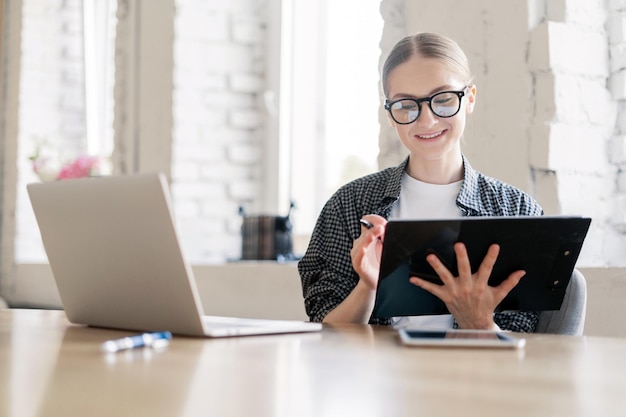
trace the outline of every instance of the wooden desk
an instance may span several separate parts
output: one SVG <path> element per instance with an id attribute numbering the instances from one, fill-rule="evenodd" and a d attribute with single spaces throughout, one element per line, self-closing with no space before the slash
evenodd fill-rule
<path id="1" fill-rule="evenodd" d="M 128 332 L 70 325 L 61 311 L 29 310 L 0 310 L 0 417 L 62 416 L 148 416 L 264 416 L 304 417 L 335 416 L 478 416 L 482 417 L 549 416 L 626 416 L 626 339 L 610 338 L 531 335 L 523 351 L 409 348 L 400 345 L 395 332 L 390 329 L 356 325 L 327 327 L 320 333 L 236 338 L 215 340 L 177 337 L 162 351 L 142 349 L 111 354 L 100 352 L 100 345 L 104 340 L 125 336 Z"/>

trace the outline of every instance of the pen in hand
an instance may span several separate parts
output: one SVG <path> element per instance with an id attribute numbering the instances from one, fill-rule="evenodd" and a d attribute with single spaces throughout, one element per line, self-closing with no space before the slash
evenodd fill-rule
<path id="1" fill-rule="evenodd" d="M 368 229 L 370 229 L 374 227 L 374 225 L 368 221 L 364 219 L 360 219 L 359 222 Z"/>
<path id="2" fill-rule="evenodd" d="M 113 353 L 123 350 L 144 347 L 160 348 L 168 345 L 172 335 L 170 331 L 165 331 L 161 332 L 145 333 L 139 335 L 131 336 L 118 339 L 105 341 L 102 345 L 102 350 L 106 352 Z"/>

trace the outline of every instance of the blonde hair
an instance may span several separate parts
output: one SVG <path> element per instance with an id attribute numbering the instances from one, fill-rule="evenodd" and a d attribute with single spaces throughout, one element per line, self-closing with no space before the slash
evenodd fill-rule
<path id="1" fill-rule="evenodd" d="M 470 70 L 468 61 L 465 54 L 457 43 L 448 37 L 434 33 L 419 33 L 414 35 L 408 36 L 399 41 L 392 49 L 387 58 L 383 66 L 382 73 L 382 85 L 385 96 L 388 96 L 387 80 L 391 71 L 414 56 L 418 54 L 426 58 L 436 59 L 447 65 L 449 69 L 458 75 L 464 83 L 470 84 L 473 78 Z"/>

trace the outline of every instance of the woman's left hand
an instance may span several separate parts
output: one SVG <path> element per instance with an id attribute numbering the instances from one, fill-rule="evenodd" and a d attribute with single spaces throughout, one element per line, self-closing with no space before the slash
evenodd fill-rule
<path id="1" fill-rule="evenodd" d="M 434 254 L 427 255 L 427 260 L 442 280 L 443 286 L 415 277 L 410 278 L 411 283 L 428 291 L 442 300 L 461 328 L 470 329 L 483 329 L 496 330 L 497 326 L 493 320 L 493 314 L 496 307 L 517 284 L 526 273 L 522 270 L 513 272 L 502 283 L 495 287 L 489 286 L 488 281 L 498 256 L 500 248 L 497 244 L 491 245 L 477 272 L 472 275 L 470 263 L 465 245 L 461 243 L 456 243 L 454 249 L 456 254 L 459 276 L 455 277 Z"/>

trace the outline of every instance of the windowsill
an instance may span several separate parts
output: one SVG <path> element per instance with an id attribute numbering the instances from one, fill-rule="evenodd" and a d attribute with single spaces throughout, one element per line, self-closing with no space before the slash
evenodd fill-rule
<path id="1" fill-rule="evenodd" d="M 206 314 L 245 317 L 275 319 L 291 319 L 306 320 L 303 303 L 301 286 L 296 262 L 279 263 L 274 261 L 235 261 L 222 264 L 208 265 L 196 265 L 192 267 L 200 297 Z M 3 294 L 3 298 L 13 307 L 56 309 L 62 309 L 62 304 L 49 265 L 44 263 L 37 264 L 17 264 L 16 269 L 16 281 L 12 294 Z"/>
<path id="2" fill-rule="evenodd" d="M 193 266 L 198 289 L 206 314 L 277 319 L 297 319 L 306 320 L 302 297 L 301 284 L 295 262 L 283 264 L 269 261 L 248 261 L 213 265 Z M 587 313 L 585 331 L 585 335 L 625 337 L 626 333 L 620 320 L 624 312 L 622 301 L 626 295 L 626 267 L 603 268 L 579 268 L 586 278 L 588 292 Z M 60 309 L 61 304 L 49 266 L 45 264 L 21 264 L 16 266 L 17 278 L 13 294 L 1 294 L 11 306 L 19 307 Z"/>

